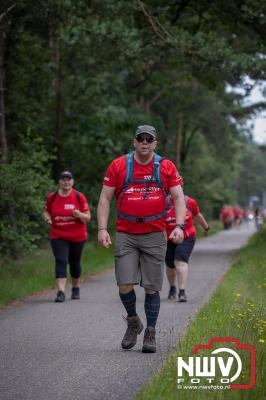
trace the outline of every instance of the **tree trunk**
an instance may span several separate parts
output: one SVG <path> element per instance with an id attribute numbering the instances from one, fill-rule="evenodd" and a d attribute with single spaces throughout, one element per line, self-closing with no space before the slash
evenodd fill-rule
<path id="1" fill-rule="evenodd" d="M 5 66 L 5 57 L 4 59 L 5 51 L 5 36 L 4 21 L 3 16 L 0 20 L 0 133 L 1 153 L 2 163 L 8 163 L 8 151 L 7 134 L 6 130 L 5 109 L 5 73 L 6 75 Z"/>
<path id="2" fill-rule="evenodd" d="M 160 142 L 162 150 L 162 154 L 164 155 L 168 154 L 169 150 L 169 139 L 170 125 L 168 115 L 162 115 L 162 117 L 164 124 L 164 129 L 165 133 L 166 134 L 162 135 L 162 138 L 160 138 Z"/>
<path id="3" fill-rule="evenodd" d="M 55 132 L 56 154 L 56 159 L 57 161 L 55 171 L 56 175 L 58 176 L 60 168 L 61 168 L 61 137 L 62 115 L 62 105 L 61 82 L 61 61 L 59 43 L 57 42 L 55 57 L 56 64 L 55 62 L 56 69 L 55 72 L 56 73 L 55 82 L 55 93 L 56 105 Z"/>
<path id="4" fill-rule="evenodd" d="M 142 112 L 145 113 L 150 113 L 150 107 L 149 102 L 145 100 L 144 96 L 141 96 L 140 99 L 140 107 Z"/>
<path id="5" fill-rule="evenodd" d="M 55 123 L 54 136 L 55 154 L 56 156 L 53 167 L 54 177 L 57 178 L 59 174 L 61 167 L 61 139 L 62 117 L 62 97 L 61 88 L 62 78 L 61 59 L 61 55 L 59 41 L 57 34 L 56 35 L 51 28 L 50 33 L 50 44 L 52 49 L 54 61 L 54 77 L 53 84 L 55 96 Z"/>
<path id="6" fill-rule="evenodd" d="M 183 113 L 179 113 L 178 120 L 179 121 L 177 130 L 176 131 L 176 167 L 179 169 L 181 165 L 181 152 L 182 140 L 183 122 Z"/>
<path id="7" fill-rule="evenodd" d="M 145 113 L 149 113 L 151 112 L 151 108 L 153 104 L 157 102 L 160 98 L 161 96 L 160 92 L 159 94 L 157 94 L 150 100 L 145 100 L 144 96 L 141 96 L 140 99 L 140 105 L 141 111 Z"/>

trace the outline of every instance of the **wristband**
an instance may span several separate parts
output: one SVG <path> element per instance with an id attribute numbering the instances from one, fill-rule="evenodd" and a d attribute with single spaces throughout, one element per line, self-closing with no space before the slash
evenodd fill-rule
<path id="1" fill-rule="evenodd" d="M 203 230 L 207 231 L 205 232 L 209 231 L 210 227 L 209 226 Z"/>
<path id="2" fill-rule="evenodd" d="M 102 228 L 98 229 L 98 232 L 102 230 L 107 230 L 107 228 Z"/>
<path id="3" fill-rule="evenodd" d="M 184 230 L 184 224 L 176 224 L 176 229 L 177 227 L 180 228 L 182 230 Z"/>

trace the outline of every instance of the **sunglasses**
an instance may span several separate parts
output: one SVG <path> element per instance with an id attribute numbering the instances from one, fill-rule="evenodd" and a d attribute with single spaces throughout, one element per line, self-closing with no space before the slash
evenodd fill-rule
<path id="1" fill-rule="evenodd" d="M 137 142 L 141 143 L 145 141 L 146 139 L 146 142 L 150 144 L 151 143 L 155 140 L 154 137 L 145 135 L 146 134 L 140 134 L 137 136 L 136 137 Z"/>

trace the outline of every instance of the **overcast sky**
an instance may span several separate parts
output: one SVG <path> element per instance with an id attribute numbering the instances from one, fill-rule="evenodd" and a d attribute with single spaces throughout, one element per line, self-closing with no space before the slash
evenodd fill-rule
<path id="1" fill-rule="evenodd" d="M 256 119 L 255 123 L 253 136 L 255 141 L 258 143 L 262 144 L 266 144 L 266 113 L 264 113 L 264 116 L 262 115 Z"/>
<path id="2" fill-rule="evenodd" d="M 266 144 L 266 110 L 260 113 L 259 113 L 253 118 L 246 123 L 249 127 L 252 125 L 254 126 L 253 131 L 253 137 L 254 141 L 260 144 Z M 251 92 L 250 96 L 245 98 L 242 103 L 243 106 L 260 102 L 266 102 L 266 81 L 258 81 Z M 232 86 L 228 85 L 227 88 L 228 91 L 234 91 L 240 94 L 245 95 L 245 91 L 242 85 L 232 87 Z M 243 84 L 248 85 L 254 85 L 255 81 L 246 76 L 244 80 L 243 79 Z"/>
<path id="3" fill-rule="evenodd" d="M 262 143 L 266 144 L 266 111 L 263 112 L 259 114 L 258 114 L 254 120 L 254 129 L 253 134 L 254 140 L 258 143 L 262 144 Z M 264 101 L 265 103 L 266 99 L 262 92 L 264 86 L 264 90 L 266 90 L 266 86 L 265 82 L 262 84 L 254 87 L 254 88 L 251 93 L 251 94 L 247 100 L 247 102 L 255 103 L 263 101 Z M 251 80 L 248 81 L 252 82 Z"/>

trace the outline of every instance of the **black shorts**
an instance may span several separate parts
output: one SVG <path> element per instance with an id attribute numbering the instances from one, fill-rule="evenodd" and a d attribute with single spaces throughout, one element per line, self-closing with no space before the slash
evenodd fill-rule
<path id="1" fill-rule="evenodd" d="M 189 259 L 195 243 L 196 239 L 195 237 L 189 237 L 184 239 L 182 243 L 177 245 L 170 240 L 167 243 L 167 249 L 165 261 L 168 268 L 175 268 L 174 261 L 181 261 L 187 263 L 188 263 Z"/>

